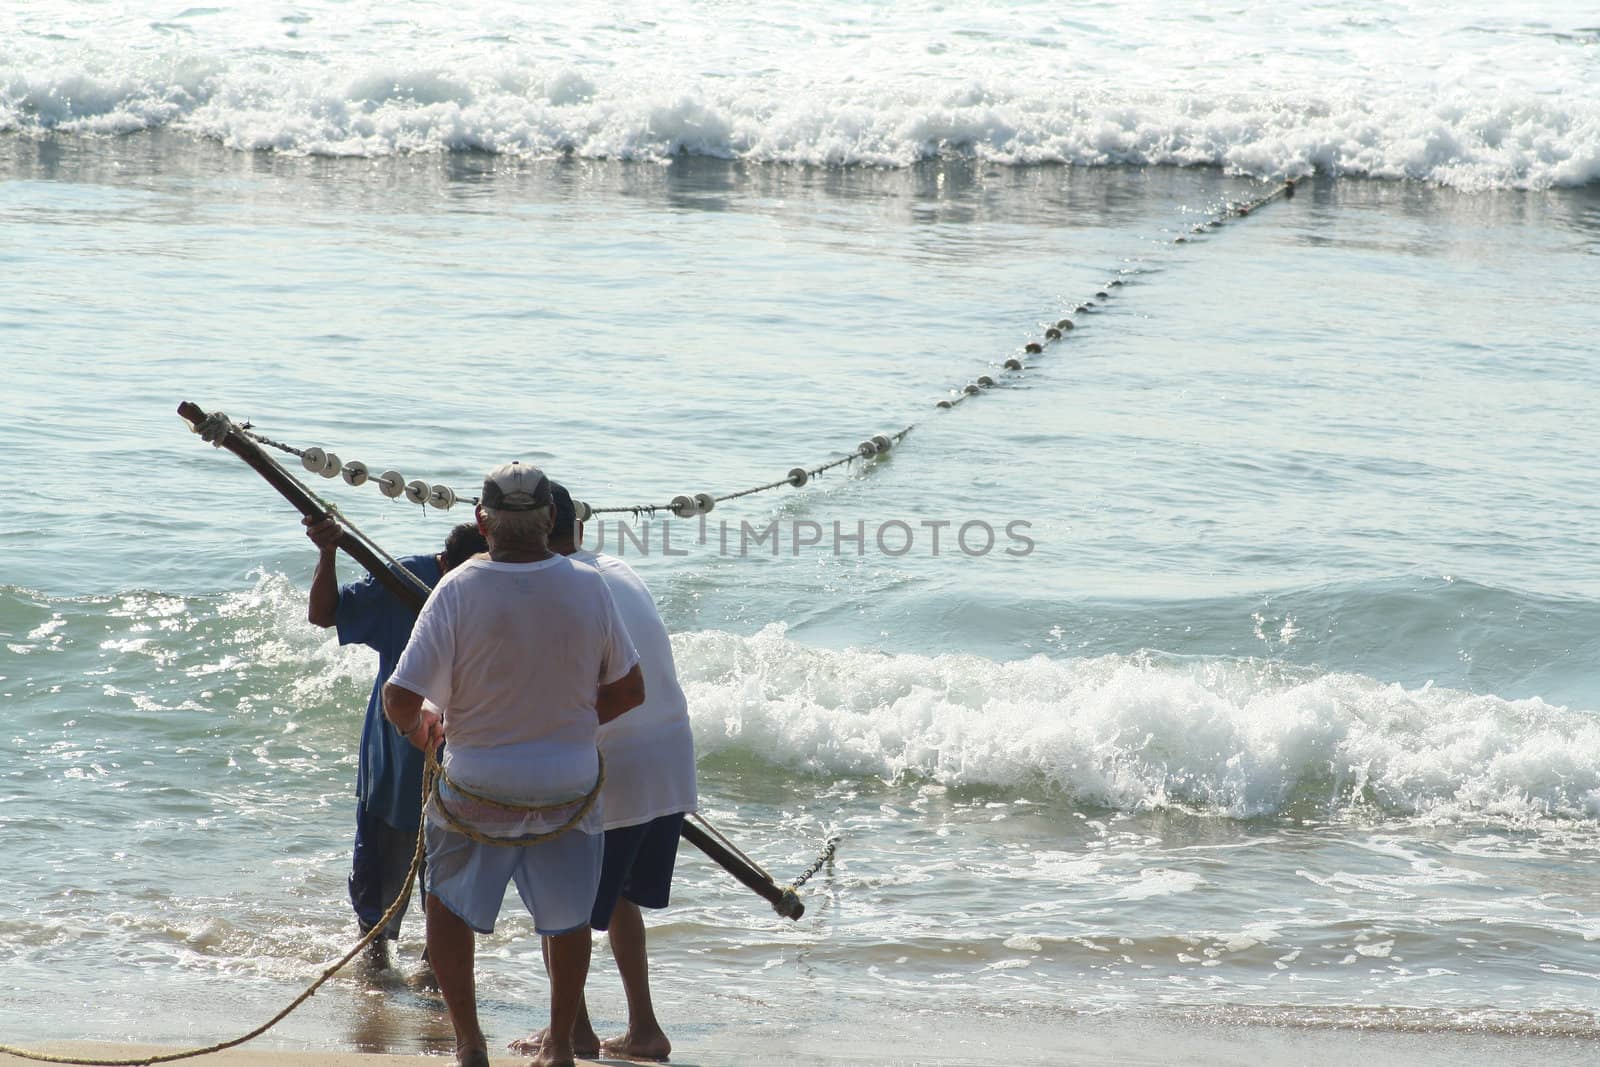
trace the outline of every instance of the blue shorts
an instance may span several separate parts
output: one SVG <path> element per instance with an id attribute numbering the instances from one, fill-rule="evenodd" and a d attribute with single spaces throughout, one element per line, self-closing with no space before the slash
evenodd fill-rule
<path id="1" fill-rule="evenodd" d="M 350 898 L 363 934 L 374 926 L 405 887 L 416 843 L 416 833 L 397 829 L 357 803 L 357 827 L 348 884 Z M 384 935 L 391 940 L 398 938 L 407 906 L 403 905 L 392 919 Z"/>
<path id="2" fill-rule="evenodd" d="M 529 847 L 480 844 L 455 831 L 425 823 L 428 880 L 427 891 L 477 933 L 492 933 L 508 884 L 515 882 L 523 903 L 534 919 L 537 933 L 549 937 L 586 927 L 600 874 L 604 843 L 603 835 L 570 830 L 550 840 Z"/>
<path id="3" fill-rule="evenodd" d="M 611 915 L 619 899 L 624 897 L 640 907 L 658 909 L 668 906 L 672 878 L 684 814 L 676 813 L 659 817 L 646 823 L 606 830 L 604 834 L 604 860 L 589 922 L 593 929 L 604 931 L 609 927 Z"/>

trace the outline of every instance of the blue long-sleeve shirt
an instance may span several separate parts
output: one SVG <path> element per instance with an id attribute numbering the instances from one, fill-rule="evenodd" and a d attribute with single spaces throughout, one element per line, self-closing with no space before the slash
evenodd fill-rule
<path id="1" fill-rule="evenodd" d="M 424 755 L 404 738 L 383 715 L 382 690 L 409 639 L 416 615 L 396 596 L 370 575 L 340 587 L 336 617 L 339 644 L 365 644 L 378 652 L 379 666 L 367 707 L 358 759 L 357 795 L 363 807 L 397 829 L 414 832 L 420 824 L 420 795 Z M 431 587 L 443 576 L 436 555 L 420 555 L 400 558 L 399 563 Z"/>

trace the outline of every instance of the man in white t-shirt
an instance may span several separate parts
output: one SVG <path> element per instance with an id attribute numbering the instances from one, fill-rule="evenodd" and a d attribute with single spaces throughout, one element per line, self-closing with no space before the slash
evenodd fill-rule
<path id="1" fill-rule="evenodd" d="M 639 907 L 666 908 L 684 814 L 697 810 L 694 743 L 685 697 L 678 682 L 668 633 L 648 588 L 631 567 L 618 558 L 581 549 L 582 532 L 570 493 L 558 483 L 552 483 L 556 522 L 549 548 L 598 569 L 625 623 L 648 682 L 647 700 L 623 718 L 600 727 L 599 745 L 607 766 L 602 794 L 605 832 L 604 858 L 599 887 L 590 920 L 592 929 L 607 930 L 629 1008 L 627 1033 L 601 1043 L 592 1028 L 585 1005 L 580 1007 L 573 1048 L 580 1054 L 665 1060 L 672 1047 L 654 1014 L 649 985 L 645 927 Z M 514 1052 L 535 1052 L 542 1044 L 542 1034 L 511 1043 Z"/>
<path id="2" fill-rule="evenodd" d="M 410 742 L 425 751 L 446 740 L 441 786 L 425 807 L 428 952 L 455 1030 L 460 1067 L 487 1067 L 486 1042 L 478 1021 L 473 974 L 474 932 L 491 933 L 508 884 L 514 881 L 547 949 L 551 983 L 550 1027 L 533 1063 L 553 1067 L 574 1063 L 572 1039 L 590 959 L 589 923 L 603 858 L 598 727 L 643 702 L 644 686 L 638 658 L 605 582 L 595 569 L 549 551 L 548 538 L 555 517 L 549 480 L 537 468 L 512 462 L 487 476 L 476 514 L 490 550 L 450 570 L 432 591 L 384 691 L 384 713 Z"/>

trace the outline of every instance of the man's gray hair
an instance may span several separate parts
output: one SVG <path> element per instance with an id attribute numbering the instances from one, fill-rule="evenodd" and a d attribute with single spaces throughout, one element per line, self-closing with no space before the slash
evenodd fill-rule
<path id="1" fill-rule="evenodd" d="M 545 547 L 553 525 L 552 509 L 545 507 L 528 510 L 502 510 L 485 507 L 481 509 L 487 538 L 499 548 L 528 547 Z"/>

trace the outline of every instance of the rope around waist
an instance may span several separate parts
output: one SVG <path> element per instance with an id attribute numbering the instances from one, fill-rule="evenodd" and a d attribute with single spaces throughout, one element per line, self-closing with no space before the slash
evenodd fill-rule
<path id="1" fill-rule="evenodd" d="M 480 794 L 464 788 L 448 776 L 439 763 L 435 751 L 431 749 L 426 753 L 425 774 L 425 790 L 430 802 L 453 830 L 478 843 L 503 847 L 527 847 L 551 840 L 573 829 L 591 812 L 598 801 L 605 778 L 604 756 L 597 751 L 598 768 L 594 786 L 581 797 L 550 804 L 529 805 L 517 804 Z M 548 831 L 511 837 L 497 837 L 482 833 L 465 822 L 448 808 L 442 798 L 442 785 L 467 798 L 504 811 L 528 814 L 557 810 L 575 803 L 581 806 L 557 828 Z"/>

